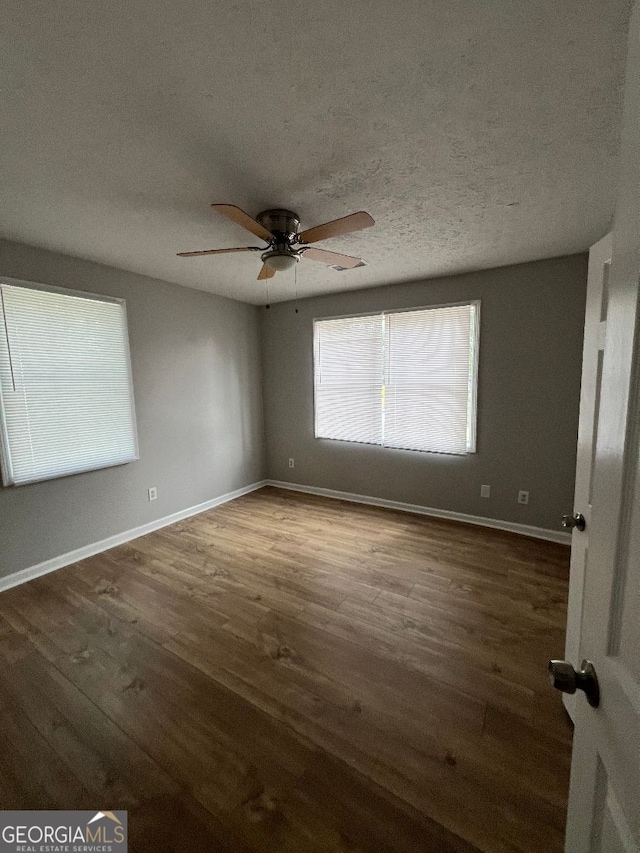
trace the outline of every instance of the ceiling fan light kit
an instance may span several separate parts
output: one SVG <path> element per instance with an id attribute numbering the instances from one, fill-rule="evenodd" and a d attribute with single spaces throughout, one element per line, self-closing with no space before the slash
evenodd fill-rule
<path id="1" fill-rule="evenodd" d="M 292 269 L 302 257 L 345 270 L 365 265 L 363 259 L 314 247 L 310 243 L 354 232 L 375 225 L 374 221 L 368 213 L 360 211 L 299 233 L 300 219 L 296 213 L 286 209 L 276 208 L 263 211 L 254 219 L 235 205 L 213 204 L 213 208 L 267 243 L 265 247 L 252 246 L 226 249 L 212 249 L 178 253 L 182 257 L 187 257 L 240 252 L 260 252 L 263 265 L 257 278 L 261 280 L 272 278 L 277 272 Z"/>
<path id="2" fill-rule="evenodd" d="M 263 262 L 276 272 L 289 270 L 295 266 L 300 257 L 298 253 L 284 250 L 280 251 L 277 249 L 263 253 L 262 258 Z"/>

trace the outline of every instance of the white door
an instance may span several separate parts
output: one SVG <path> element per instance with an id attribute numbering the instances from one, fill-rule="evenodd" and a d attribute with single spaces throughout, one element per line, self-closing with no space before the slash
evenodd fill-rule
<path id="1" fill-rule="evenodd" d="M 636 2 L 631 21 L 622 143 L 620 194 L 614 223 L 606 331 L 592 493 L 593 505 L 585 576 L 580 655 L 594 663 L 600 689 L 600 707 L 592 708 L 580 694 L 575 709 L 575 731 L 566 844 L 566 853 L 638 853 L 640 846 L 640 315 L 640 8 Z"/>
<path id="2" fill-rule="evenodd" d="M 589 254 L 589 261 L 584 336 L 574 505 L 574 516 L 568 516 L 568 521 L 574 524 L 572 531 L 570 579 L 565 654 L 566 660 L 575 663 L 580 661 L 580 635 L 582 618 L 584 581 L 592 516 L 592 489 L 596 442 L 606 325 L 607 298 L 612 239 L 610 233 L 592 247 Z M 576 694 L 564 694 L 564 704 L 575 723 Z M 584 528 L 578 519 L 580 515 L 584 520 Z"/>

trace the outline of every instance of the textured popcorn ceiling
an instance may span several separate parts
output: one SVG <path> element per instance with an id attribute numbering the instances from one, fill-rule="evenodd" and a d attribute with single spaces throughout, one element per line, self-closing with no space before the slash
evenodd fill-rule
<path id="1" fill-rule="evenodd" d="M 153 0 L 58 0 L 48 3 L 3 0 L 1 28 L 1 236 L 252 302 L 265 302 L 265 284 L 254 281 L 261 263 L 255 255 L 179 259 L 176 251 L 256 244 L 256 239 L 210 210 L 210 202 L 236 203 L 254 215 L 266 207 L 285 206 L 298 212 L 307 227 L 363 208 L 377 220 L 376 228 L 321 243 L 323 247 L 364 257 L 370 266 L 340 273 L 308 260 L 297 265 L 300 296 L 484 268 L 584 250 L 607 230 L 613 209 L 628 1 L 526 0 L 404 0 L 289 2 Z M 270 302 L 294 296 L 293 272 L 279 274 L 270 284 Z"/>

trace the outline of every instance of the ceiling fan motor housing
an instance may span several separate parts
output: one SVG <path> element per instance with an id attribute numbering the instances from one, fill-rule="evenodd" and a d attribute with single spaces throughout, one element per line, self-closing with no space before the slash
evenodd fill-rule
<path id="1" fill-rule="evenodd" d="M 277 208 L 267 210 L 260 213 L 256 218 L 259 223 L 277 238 L 276 242 L 283 242 L 288 243 L 292 242 L 297 235 L 300 224 L 300 220 L 297 214 L 289 210 Z"/>

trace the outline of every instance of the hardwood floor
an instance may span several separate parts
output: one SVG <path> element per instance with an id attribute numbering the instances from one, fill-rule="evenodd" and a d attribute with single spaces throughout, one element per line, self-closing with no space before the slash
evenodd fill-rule
<path id="1" fill-rule="evenodd" d="M 569 548 L 460 524 L 266 488 L 0 595 L 0 808 L 129 809 L 130 851 L 277 851 L 281 853 L 365 851 L 550 853 L 562 850 L 572 733 L 559 697 L 547 683 L 546 662 L 564 649 Z"/>

